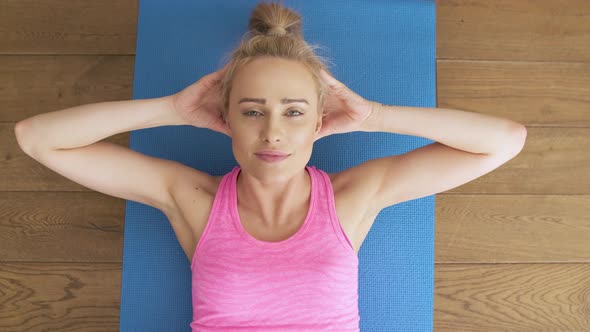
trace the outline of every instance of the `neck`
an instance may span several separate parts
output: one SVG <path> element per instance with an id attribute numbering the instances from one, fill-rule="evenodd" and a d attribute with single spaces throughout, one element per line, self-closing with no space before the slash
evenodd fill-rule
<path id="1" fill-rule="evenodd" d="M 256 222 L 270 228 L 284 226 L 302 209 L 306 211 L 309 205 L 311 184 L 311 180 L 310 176 L 305 169 L 290 178 L 258 178 L 248 174 L 240 170 L 237 181 L 237 186 L 238 204 L 242 210 L 246 210 L 251 215 L 257 218 Z"/>

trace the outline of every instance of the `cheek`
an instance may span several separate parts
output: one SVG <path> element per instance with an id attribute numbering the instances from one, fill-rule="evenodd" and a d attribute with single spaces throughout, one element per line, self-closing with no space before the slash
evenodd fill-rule
<path id="1" fill-rule="evenodd" d="M 292 135 L 289 136 L 289 141 L 299 145 L 309 145 L 309 143 L 314 141 L 315 137 L 314 131 L 308 128 L 304 130 L 298 131 Z"/>

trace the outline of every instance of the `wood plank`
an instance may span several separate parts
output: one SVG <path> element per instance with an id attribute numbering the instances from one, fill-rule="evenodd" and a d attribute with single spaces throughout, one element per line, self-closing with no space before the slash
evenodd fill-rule
<path id="1" fill-rule="evenodd" d="M 551 63 L 439 60 L 437 64 L 437 107 L 456 109 L 487 114 L 510 119 L 530 127 L 542 126 L 547 127 L 590 127 L 590 88 L 590 63 Z"/>
<path id="2" fill-rule="evenodd" d="M 93 2 L 58 0 L 45 1 L 33 0 L 8 0 L 2 2 L 0 12 L 0 54 L 135 54 L 137 27 L 138 1 L 122 1 L 112 0 Z"/>
<path id="3" fill-rule="evenodd" d="M 590 154 L 587 149 L 590 144 L 590 128 L 527 128 L 527 139 L 524 148 L 516 157 L 489 173 L 468 183 L 445 192 L 445 193 L 528 194 L 543 194 L 586 195 L 590 194 Z"/>
<path id="4" fill-rule="evenodd" d="M 435 263 L 502 263 L 525 262 L 590 262 L 589 240 L 590 236 L 590 195 L 457 195 L 436 195 Z"/>
<path id="5" fill-rule="evenodd" d="M 590 331 L 590 299 L 589 295 L 590 285 L 590 264 L 437 264 L 435 268 L 434 331 L 486 331 Z"/>
<path id="6" fill-rule="evenodd" d="M 499 0 L 491 1 L 463 0 L 437 1 L 436 27 L 437 33 L 437 59 L 498 60 L 589 62 L 590 56 L 590 1 L 584 0 L 555 1 L 551 0 L 527 1 Z"/>
<path id="7" fill-rule="evenodd" d="M 77 55 L 47 56 L 35 56 L 23 55 L 18 57 L 12 56 L 0 56 L 0 79 L 3 83 L 4 88 L 0 90 L 0 102 L 3 106 L 0 110 L 0 122 L 16 122 L 35 115 L 59 110 L 75 106 L 107 101 L 128 100 L 133 99 L 133 77 L 135 56 L 81 56 Z"/>
<path id="8" fill-rule="evenodd" d="M 0 321 L 0 330 L 5 332 L 28 331 L 118 331 L 120 313 L 121 263 L 0 263 L 0 279 L 2 298 L 2 315 Z"/>
<path id="9" fill-rule="evenodd" d="M 1 254 L 0 261 L 57 262 L 122 262 L 125 213 L 125 200 L 95 192 L 0 192 L 0 202 L 2 214 L 0 218 L 0 249 Z"/>

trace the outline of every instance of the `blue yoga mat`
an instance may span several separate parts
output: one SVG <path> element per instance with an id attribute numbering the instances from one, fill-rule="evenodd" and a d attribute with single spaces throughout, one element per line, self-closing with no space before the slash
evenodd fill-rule
<path id="1" fill-rule="evenodd" d="M 324 0 L 320 1 L 284 1 L 285 5 L 301 14 L 304 37 L 309 43 L 323 46 L 317 53 L 330 59 L 333 64 L 330 68 L 334 76 L 364 98 L 390 105 L 436 107 L 435 5 L 433 1 Z M 359 307 L 361 331 L 431 331 L 433 326 L 434 220 L 435 195 L 390 206 L 380 213 L 359 252 Z M 176 93 L 205 75 L 222 68 L 224 58 L 237 44 L 246 31 L 250 13 L 258 1 L 204 1 L 170 0 L 165 2 L 140 0 L 139 7 L 133 99 L 155 98 Z M 157 209 L 132 201 L 126 201 L 120 320 L 120 331 L 189 331 L 192 314 L 190 265 L 165 215 Z M 150 156 L 174 160 L 214 176 L 226 174 L 237 164 L 232 152 L 230 138 L 212 130 L 187 126 L 165 126 L 133 131 L 130 136 L 130 148 Z M 353 132 L 325 137 L 315 142 L 312 156 L 308 164 L 330 173 L 338 172 L 375 158 L 404 153 L 431 143 L 427 138 L 389 133 Z"/>

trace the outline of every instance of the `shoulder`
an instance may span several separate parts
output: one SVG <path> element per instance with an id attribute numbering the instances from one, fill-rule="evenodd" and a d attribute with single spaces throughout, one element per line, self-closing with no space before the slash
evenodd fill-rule
<path id="1" fill-rule="evenodd" d="M 181 243 L 183 248 L 187 248 L 188 252 L 195 249 L 189 249 L 196 244 L 200 235 L 203 231 L 215 198 L 217 190 L 223 176 L 216 177 L 192 168 L 192 171 L 185 171 L 183 175 L 177 174 L 177 177 L 183 176 L 182 181 L 176 181 L 174 186 L 171 190 L 173 204 L 168 211 L 164 211 L 173 226 L 178 225 L 179 230 L 175 230 L 176 234 L 179 239 L 187 233 L 189 227 L 193 237 L 189 242 L 187 239 L 185 244 Z"/>
<path id="2" fill-rule="evenodd" d="M 369 213 L 375 213 L 377 208 L 372 206 L 372 200 L 378 186 L 373 176 L 363 168 L 358 166 L 355 166 L 336 173 L 327 173 L 330 179 L 334 193 L 335 199 L 342 204 L 353 207 L 362 208 Z"/>
<path id="3" fill-rule="evenodd" d="M 328 176 L 332 185 L 333 189 L 335 193 L 350 188 L 357 188 L 358 186 L 362 186 L 361 179 L 370 176 L 369 174 L 363 174 L 363 170 L 358 167 L 350 167 L 350 168 L 334 173 L 328 173 L 324 171 Z"/>
<path id="4" fill-rule="evenodd" d="M 202 207 L 212 202 L 215 196 L 219 184 L 223 176 L 215 177 L 193 168 L 188 167 L 181 172 L 175 175 L 177 179 L 170 190 L 172 198 L 174 212 L 179 213 L 189 220 L 196 216 L 189 215 L 195 211 L 203 211 Z"/>

